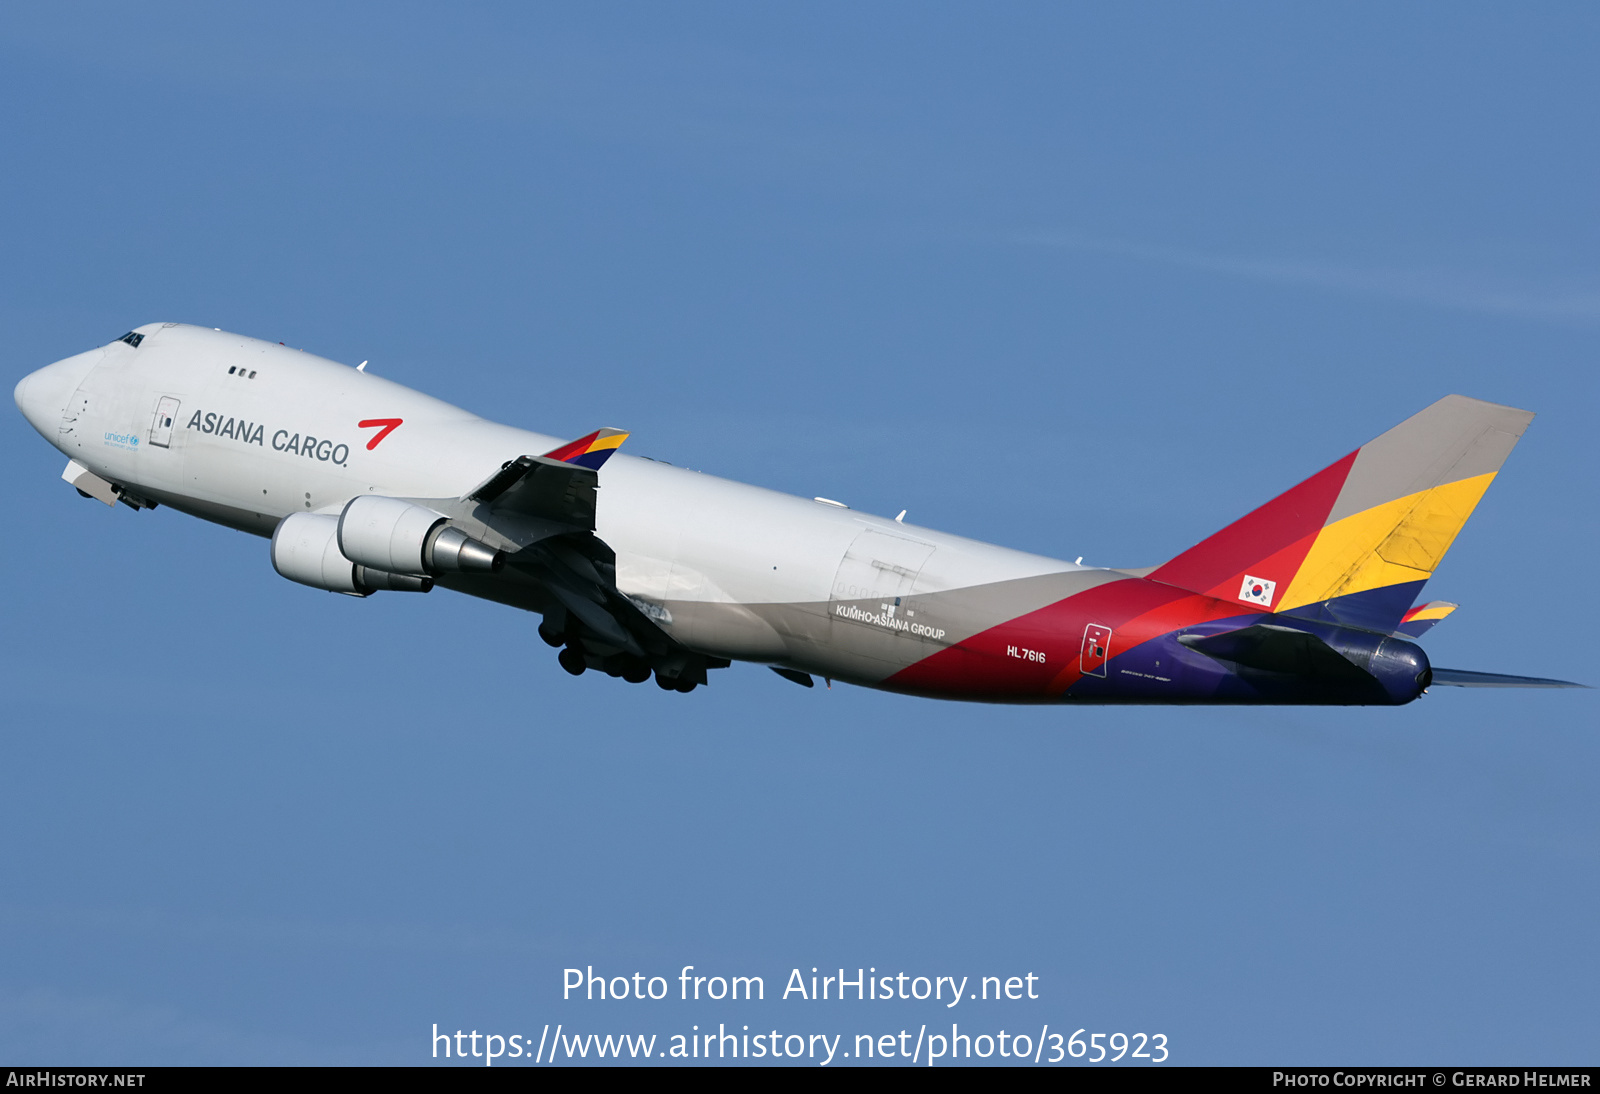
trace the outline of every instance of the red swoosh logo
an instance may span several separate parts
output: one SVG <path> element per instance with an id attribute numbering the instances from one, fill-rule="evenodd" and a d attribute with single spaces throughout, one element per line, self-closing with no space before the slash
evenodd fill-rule
<path id="1" fill-rule="evenodd" d="M 367 443 L 366 448 L 371 452 L 386 437 L 403 423 L 403 419 L 395 418 L 388 419 L 371 419 L 360 421 L 357 428 L 364 428 L 381 427 L 379 432 Z"/>

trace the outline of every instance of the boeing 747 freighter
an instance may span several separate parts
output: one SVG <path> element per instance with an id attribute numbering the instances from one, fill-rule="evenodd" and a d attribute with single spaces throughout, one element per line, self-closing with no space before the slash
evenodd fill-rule
<path id="1" fill-rule="evenodd" d="M 62 477 L 86 497 L 140 511 L 161 506 L 270 539 L 269 562 L 290 582 L 354 597 L 426 593 L 437 585 L 539 614 L 538 632 L 571 674 L 593 670 L 686 693 L 735 660 L 762 664 L 800 685 L 822 678 L 922 696 L 995 702 L 1405 704 L 1434 685 L 1564 687 L 1564 681 L 1434 668 L 1416 639 L 1454 607 L 1441 601 L 1417 605 L 1419 594 L 1532 418 L 1530 412 L 1450 394 L 1161 566 L 1105 569 L 1025 553 L 856 511 L 831 500 L 795 497 L 617 453 L 627 433 L 604 428 L 572 441 L 499 424 L 356 368 L 256 339 L 178 323 L 153 323 L 28 375 L 15 388 L 16 403 L 35 429 L 69 459 Z"/>

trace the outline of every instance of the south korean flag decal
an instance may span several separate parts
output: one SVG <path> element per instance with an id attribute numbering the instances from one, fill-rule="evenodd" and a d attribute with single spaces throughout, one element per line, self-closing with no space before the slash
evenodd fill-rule
<path id="1" fill-rule="evenodd" d="M 1270 608 L 1273 600 L 1275 589 L 1275 582 L 1247 574 L 1244 578 L 1238 596 L 1239 600 Z"/>

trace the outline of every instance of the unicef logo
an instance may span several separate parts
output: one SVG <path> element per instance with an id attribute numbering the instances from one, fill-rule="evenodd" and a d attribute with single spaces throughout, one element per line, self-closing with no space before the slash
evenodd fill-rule
<path id="1" fill-rule="evenodd" d="M 137 436 L 130 436 L 128 443 L 133 446 L 137 446 L 139 442 Z"/>

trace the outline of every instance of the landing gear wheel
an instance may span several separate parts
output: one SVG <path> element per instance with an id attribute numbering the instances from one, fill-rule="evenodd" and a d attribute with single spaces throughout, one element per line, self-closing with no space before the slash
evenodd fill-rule
<path id="1" fill-rule="evenodd" d="M 559 647 L 563 645 L 565 641 L 564 636 L 546 628 L 543 624 L 538 627 L 538 633 L 542 640 L 548 645 L 552 647 Z"/>
<path id="2" fill-rule="evenodd" d="M 663 690 L 668 691 L 677 690 L 678 682 L 675 678 L 668 677 L 658 672 L 655 677 L 657 685 Z"/>
<path id="3" fill-rule="evenodd" d="M 694 681 L 680 678 L 675 685 L 677 691 L 681 693 L 688 693 L 694 690 L 697 685 Z"/>
<path id="4" fill-rule="evenodd" d="M 643 683 L 651 677 L 651 671 L 647 664 L 635 663 L 624 668 L 621 674 L 623 679 L 634 684 Z"/>
<path id="5" fill-rule="evenodd" d="M 587 667 L 585 659 L 580 651 L 569 647 L 562 650 L 558 657 L 561 667 L 574 676 L 581 675 Z"/>

